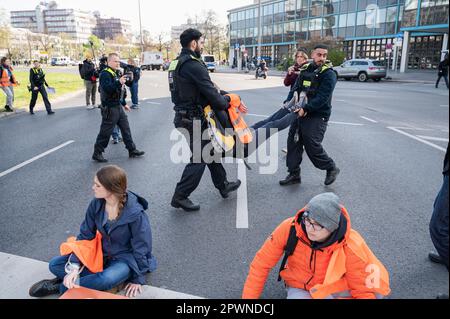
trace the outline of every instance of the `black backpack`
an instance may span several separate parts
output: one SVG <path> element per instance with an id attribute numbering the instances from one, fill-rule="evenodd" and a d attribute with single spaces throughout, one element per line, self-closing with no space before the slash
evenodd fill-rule
<path id="1" fill-rule="evenodd" d="M 84 72 L 85 72 L 83 67 L 84 65 L 85 64 L 82 63 L 78 64 L 79 73 L 82 80 L 83 78 L 84 80 L 84 74 L 85 76 Z"/>

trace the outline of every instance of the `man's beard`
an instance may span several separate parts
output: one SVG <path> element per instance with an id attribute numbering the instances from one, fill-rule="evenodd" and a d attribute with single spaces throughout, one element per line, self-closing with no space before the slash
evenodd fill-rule
<path id="1" fill-rule="evenodd" d="M 196 49 L 194 52 L 198 58 L 200 58 L 203 52 L 203 49 Z"/>

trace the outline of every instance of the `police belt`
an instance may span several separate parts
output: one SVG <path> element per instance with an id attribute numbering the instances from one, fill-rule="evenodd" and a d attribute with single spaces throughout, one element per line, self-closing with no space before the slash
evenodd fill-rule
<path id="1" fill-rule="evenodd" d="M 176 110 L 176 113 L 180 115 L 183 118 L 193 119 L 194 118 L 203 118 L 204 115 L 203 114 L 202 109 L 199 105 L 198 108 L 194 109 L 186 110 Z"/>

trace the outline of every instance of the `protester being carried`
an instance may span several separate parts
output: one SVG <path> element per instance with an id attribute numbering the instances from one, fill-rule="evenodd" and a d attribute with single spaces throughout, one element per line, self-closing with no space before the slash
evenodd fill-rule
<path id="1" fill-rule="evenodd" d="M 80 245 L 86 241 L 101 240 L 103 270 L 96 273 L 89 271 L 99 265 L 82 264 L 82 257 L 87 260 L 86 256 L 74 253 L 53 258 L 50 262 L 49 269 L 56 277 L 55 279 L 40 281 L 31 287 L 29 293 L 31 297 L 42 297 L 54 294 L 63 293 L 68 289 L 78 286 L 101 291 L 107 291 L 123 283 L 128 282 L 125 289 L 127 297 L 134 297 L 142 292 L 142 287 L 146 282 L 145 274 L 156 270 L 156 260 L 152 253 L 152 237 L 149 219 L 145 211 L 148 207 L 147 201 L 143 198 L 127 189 L 127 180 L 126 173 L 119 167 L 113 165 L 104 167 L 97 172 L 94 181 L 93 189 L 95 196 L 88 207 L 85 219 L 81 225 L 80 232 L 75 243 L 80 243 Z"/>

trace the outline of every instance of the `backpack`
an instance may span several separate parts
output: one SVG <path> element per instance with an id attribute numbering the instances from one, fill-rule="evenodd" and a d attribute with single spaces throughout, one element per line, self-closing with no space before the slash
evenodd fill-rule
<path id="1" fill-rule="evenodd" d="M 288 257 L 292 255 L 297 245 L 298 241 L 299 238 L 297 237 L 295 225 L 295 221 L 294 221 L 291 226 L 288 239 L 286 245 L 284 249 L 285 254 L 284 256 L 279 270 L 278 281 L 281 281 L 281 273 L 285 268 L 285 267 Z"/>
<path id="2" fill-rule="evenodd" d="M 78 64 L 79 73 L 82 80 L 83 78 L 84 80 L 85 75 L 85 73 L 84 75 L 85 71 L 83 67 L 84 65 L 85 64 L 82 63 Z"/>

